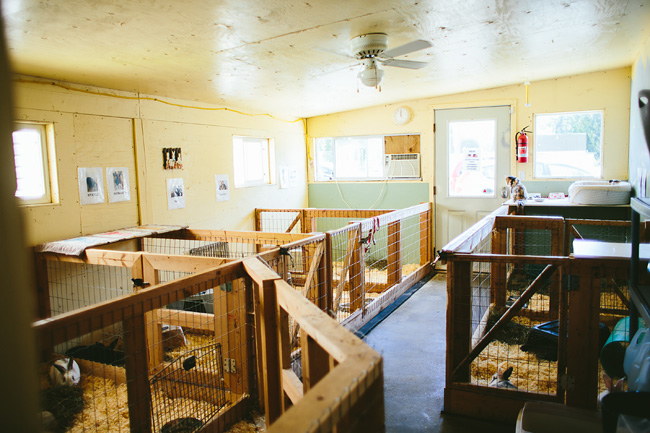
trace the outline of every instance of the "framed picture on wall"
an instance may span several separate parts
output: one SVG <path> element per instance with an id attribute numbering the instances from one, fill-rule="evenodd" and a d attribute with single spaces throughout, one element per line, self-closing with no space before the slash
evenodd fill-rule
<path id="1" fill-rule="evenodd" d="M 127 167 L 110 167 L 106 169 L 107 186 L 109 202 L 115 202 L 130 201 L 130 191 L 129 172 Z"/>
<path id="2" fill-rule="evenodd" d="M 99 167 L 86 168 L 78 167 L 78 179 L 80 198 L 80 204 L 84 205 L 93 204 L 104 203 L 105 201 L 103 186 L 103 169 Z"/>
<path id="3" fill-rule="evenodd" d="M 216 195 L 216 201 L 228 201 L 230 198 L 230 189 L 228 175 L 215 175 Z"/>
<path id="4" fill-rule="evenodd" d="M 169 210 L 185 208 L 185 199 L 183 178 L 173 178 L 171 179 L 167 179 L 167 194 L 168 208 Z"/>

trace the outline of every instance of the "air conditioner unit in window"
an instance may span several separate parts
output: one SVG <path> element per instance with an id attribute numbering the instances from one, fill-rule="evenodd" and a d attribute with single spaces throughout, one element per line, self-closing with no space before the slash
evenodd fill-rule
<path id="1" fill-rule="evenodd" d="M 420 178 L 420 154 L 385 154 L 385 176 L 390 179 L 411 178 Z"/>

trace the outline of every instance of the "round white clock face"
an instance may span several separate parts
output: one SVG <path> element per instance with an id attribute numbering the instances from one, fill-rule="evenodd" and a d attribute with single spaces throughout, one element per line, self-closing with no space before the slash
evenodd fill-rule
<path id="1" fill-rule="evenodd" d="M 411 117 L 411 113 L 409 109 L 406 107 L 400 107 L 395 110 L 393 118 L 395 124 L 396 124 L 400 125 L 405 124 L 409 121 Z"/>

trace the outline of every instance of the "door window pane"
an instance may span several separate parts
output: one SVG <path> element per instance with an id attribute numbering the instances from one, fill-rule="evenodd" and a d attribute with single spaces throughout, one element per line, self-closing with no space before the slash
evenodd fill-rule
<path id="1" fill-rule="evenodd" d="M 448 147 L 449 197 L 495 197 L 495 177 L 496 167 L 495 163 L 496 147 L 496 120 L 462 121 L 453 121 L 448 124 Z"/>

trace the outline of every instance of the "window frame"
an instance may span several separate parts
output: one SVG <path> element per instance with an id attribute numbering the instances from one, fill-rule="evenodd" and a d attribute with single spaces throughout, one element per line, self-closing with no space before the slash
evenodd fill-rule
<path id="1" fill-rule="evenodd" d="M 386 154 L 386 137 L 393 136 L 402 136 L 415 135 L 411 133 L 409 134 L 376 134 L 349 136 L 337 136 L 315 137 L 312 140 L 312 147 L 314 151 L 314 161 L 313 176 L 314 182 L 336 182 L 340 181 L 347 182 L 368 182 L 404 180 L 421 180 L 421 175 L 419 178 L 405 179 L 394 179 L 387 177 L 385 168 Z M 380 138 L 382 143 L 381 147 L 382 159 L 381 157 L 382 177 L 336 177 L 336 141 L 343 139 L 370 139 L 372 138 Z M 319 163 L 318 140 L 329 140 L 333 140 L 332 149 L 333 156 L 332 169 L 332 179 L 320 179 L 318 175 L 319 167 Z"/>
<path id="2" fill-rule="evenodd" d="M 41 163 L 40 167 L 43 177 L 43 185 L 45 192 L 43 196 L 35 198 L 26 198 L 15 195 L 20 205 L 26 206 L 55 204 L 59 203 L 58 185 L 54 139 L 54 123 L 23 120 L 16 120 L 14 124 L 13 132 L 24 130 L 32 130 L 37 131 L 40 137 L 41 144 L 40 149 Z M 12 135 L 12 141 L 14 148 L 14 167 L 17 171 L 16 160 L 16 144 L 13 140 L 13 133 Z M 16 184 L 18 193 L 18 173 L 16 173 Z"/>
<path id="3" fill-rule="evenodd" d="M 257 187 L 260 186 L 272 185 L 276 183 L 275 162 L 275 144 L 273 138 L 237 135 L 233 135 L 233 182 L 235 188 Z M 247 172 L 251 168 L 246 165 L 246 152 L 251 149 L 246 144 L 254 144 L 261 145 L 261 165 L 263 169 L 263 174 L 260 180 L 248 178 Z"/>
<path id="4" fill-rule="evenodd" d="M 592 110 L 584 110 L 557 112 L 539 113 L 534 113 L 533 126 L 534 127 L 533 134 L 533 178 L 539 180 L 568 180 L 593 179 L 604 179 L 604 161 L 605 121 L 605 109 L 594 109 Z M 600 129 L 600 159 L 599 163 L 600 167 L 600 175 L 551 176 L 552 175 L 544 176 L 539 173 L 537 169 L 538 161 L 538 152 L 539 150 L 537 133 L 538 129 L 538 116 L 578 115 L 582 114 L 599 114 L 601 122 Z M 584 167 L 572 166 L 567 168 L 579 170 L 588 171 Z M 586 151 L 587 154 L 592 152 Z"/>

